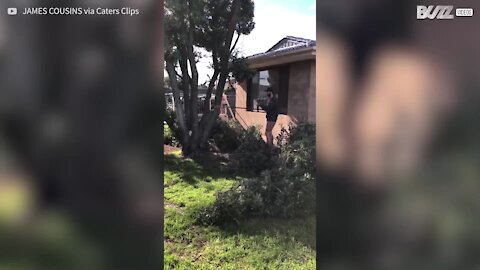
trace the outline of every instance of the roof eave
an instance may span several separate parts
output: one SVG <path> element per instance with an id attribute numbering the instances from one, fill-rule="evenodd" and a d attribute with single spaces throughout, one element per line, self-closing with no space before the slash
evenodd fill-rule
<path id="1" fill-rule="evenodd" d="M 291 51 L 276 55 L 259 56 L 252 58 L 247 58 L 247 64 L 252 68 L 260 68 L 296 62 L 310 60 L 315 60 L 316 54 L 316 47 L 309 47 L 307 48 L 303 48 L 299 50 Z"/>

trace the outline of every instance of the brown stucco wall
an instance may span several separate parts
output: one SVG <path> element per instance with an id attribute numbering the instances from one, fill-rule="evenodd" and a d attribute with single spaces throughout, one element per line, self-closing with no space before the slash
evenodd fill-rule
<path id="1" fill-rule="evenodd" d="M 315 123 L 315 66 L 315 60 L 310 60 L 294 63 L 293 62 L 290 69 L 289 82 L 288 115 L 280 115 L 274 128 L 273 133 L 275 137 L 280 133 L 282 127 L 288 128 L 289 124 L 294 124 L 300 121 L 307 121 Z M 242 82 L 235 85 L 236 93 L 235 105 L 236 109 L 235 112 L 237 121 L 244 127 L 255 125 L 260 126 L 264 134 L 266 121 L 264 112 L 250 112 L 246 110 L 247 93 L 246 88 L 248 83 Z"/>
<path id="2" fill-rule="evenodd" d="M 245 107 L 247 98 L 246 86 L 246 82 L 244 82 L 235 84 L 236 93 L 235 106 L 235 117 L 240 124 L 245 128 L 256 125 L 260 127 L 264 140 L 266 138 L 264 134 L 266 122 L 266 116 L 264 112 L 260 112 L 252 111 L 254 112 L 247 111 Z M 290 117 L 286 115 L 279 115 L 277 122 L 273 130 L 273 135 L 276 137 L 280 132 L 283 127 L 287 128 L 292 121 Z"/>
<path id="3" fill-rule="evenodd" d="M 289 83 L 288 110 L 289 116 L 295 121 L 306 121 L 315 122 L 315 61 L 304 61 L 291 64 L 290 68 Z"/>
<path id="4" fill-rule="evenodd" d="M 308 107 L 307 114 L 308 116 L 307 121 L 314 124 L 316 123 L 316 62 L 314 61 L 310 61 L 310 80 L 309 87 L 307 95 L 308 95 Z"/>

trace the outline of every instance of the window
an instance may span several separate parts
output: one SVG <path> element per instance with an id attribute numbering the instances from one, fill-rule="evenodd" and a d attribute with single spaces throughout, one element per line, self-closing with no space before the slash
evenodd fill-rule
<path id="1" fill-rule="evenodd" d="M 279 113 L 283 114 L 287 114 L 288 106 L 289 66 L 285 66 L 281 67 L 261 70 L 258 71 L 248 84 L 247 89 L 248 89 L 247 96 L 247 110 L 252 111 L 260 111 L 259 105 L 267 98 L 266 94 L 266 90 L 268 87 L 272 87 L 278 100 Z"/>

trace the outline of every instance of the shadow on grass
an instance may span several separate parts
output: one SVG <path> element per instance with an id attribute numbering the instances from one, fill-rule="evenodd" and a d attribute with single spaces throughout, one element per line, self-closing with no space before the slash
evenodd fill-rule
<path id="1" fill-rule="evenodd" d="M 211 154 L 206 154 L 193 158 L 195 159 L 182 157 L 179 153 L 165 155 L 165 171 L 168 171 L 180 174 L 183 180 L 189 184 L 193 184 L 197 183 L 198 179 L 225 178 L 237 179 L 243 176 L 245 174 L 235 173 L 229 170 L 228 167 L 227 161 L 215 156 Z"/>
<path id="2" fill-rule="evenodd" d="M 190 184 L 195 184 L 198 178 L 204 177 L 204 171 L 203 167 L 193 161 L 193 160 L 181 157 L 180 155 L 174 154 L 165 155 L 165 171 L 170 171 L 179 174 L 184 181 Z"/>
<path id="3" fill-rule="evenodd" d="M 278 218 L 261 218 L 259 217 L 247 219 L 242 221 L 238 224 L 225 224 L 217 227 L 221 229 L 226 233 L 230 235 L 234 235 L 241 234 L 249 236 L 258 236 L 258 235 L 277 238 L 286 245 L 293 241 L 298 242 L 313 250 L 316 250 L 316 228 L 315 217 L 295 218 L 288 219 Z"/>

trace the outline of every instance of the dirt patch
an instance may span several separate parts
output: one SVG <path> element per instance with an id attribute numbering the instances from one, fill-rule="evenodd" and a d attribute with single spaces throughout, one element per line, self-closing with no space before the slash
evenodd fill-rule
<path id="1" fill-rule="evenodd" d="M 169 203 L 165 203 L 165 208 L 180 209 L 183 207 L 185 206 L 177 205 L 179 204 Z"/>
<path id="2" fill-rule="evenodd" d="M 164 154 L 167 155 L 177 151 L 179 151 L 182 149 L 168 145 L 164 145 Z"/>

